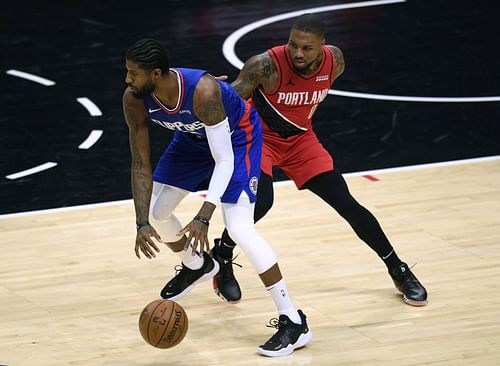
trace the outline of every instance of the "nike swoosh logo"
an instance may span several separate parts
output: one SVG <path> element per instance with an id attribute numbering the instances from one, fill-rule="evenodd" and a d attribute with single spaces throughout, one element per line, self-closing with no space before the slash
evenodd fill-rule
<path id="1" fill-rule="evenodd" d="M 153 109 L 149 108 L 149 113 L 153 113 L 161 110 L 161 108 L 155 109 Z"/>

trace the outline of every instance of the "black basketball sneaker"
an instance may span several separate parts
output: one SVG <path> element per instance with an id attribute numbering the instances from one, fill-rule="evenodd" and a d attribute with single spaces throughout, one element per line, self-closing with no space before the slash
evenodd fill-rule
<path id="1" fill-rule="evenodd" d="M 241 289 L 234 275 L 233 268 L 233 264 L 242 267 L 239 264 L 234 262 L 234 258 L 228 259 L 222 258 L 219 254 L 221 244 L 221 239 L 215 239 L 215 244 L 211 251 L 211 256 L 218 262 L 220 269 L 218 273 L 213 278 L 213 287 L 216 294 L 225 301 L 233 303 L 239 302 L 241 298 Z"/>
<path id="2" fill-rule="evenodd" d="M 257 352 L 262 355 L 271 357 L 284 356 L 291 354 L 296 349 L 302 348 L 312 340 L 312 333 L 307 325 L 306 317 L 302 311 L 298 310 L 302 323 L 303 324 L 296 324 L 291 321 L 287 315 L 280 315 L 278 319 L 274 318 L 270 320 L 268 327 L 272 327 L 279 330 L 264 344 L 257 347 Z"/>
<path id="3" fill-rule="evenodd" d="M 425 288 L 418 280 L 412 272 L 406 263 L 402 263 L 399 267 L 389 271 L 389 273 L 396 287 L 403 295 L 403 301 L 408 304 L 414 306 L 425 306 L 427 303 L 427 293 Z"/>
<path id="4" fill-rule="evenodd" d="M 164 299 L 168 299 L 174 301 L 183 297 L 189 293 L 194 287 L 198 283 L 211 279 L 219 270 L 219 263 L 210 257 L 208 253 L 204 252 L 204 262 L 201 268 L 196 270 L 190 269 L 183 264 L 176 266 L 176 274 L 165 286 L 161 291 L 160 296 Z"/>

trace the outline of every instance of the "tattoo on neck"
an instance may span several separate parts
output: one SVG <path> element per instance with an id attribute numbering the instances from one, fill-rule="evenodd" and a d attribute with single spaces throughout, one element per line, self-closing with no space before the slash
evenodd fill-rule
<path id="1" fill-rule="evenodd" d="M 311 74 L 315 72 L 317 70 L 321 63 L 321 59 L 314 61 L 307 69 L 306 71 L 305 69 L 305 74 Z"/>

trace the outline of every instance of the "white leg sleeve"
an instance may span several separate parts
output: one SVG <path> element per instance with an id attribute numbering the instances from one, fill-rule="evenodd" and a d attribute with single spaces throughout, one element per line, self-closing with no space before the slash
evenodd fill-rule
<path id="1" fill-rule="evenodd" d="M 278 262 L 274 251 L 271 247 L 257 232 L 253 221 L 254 204 L 251 203 L 246 193 L 242 192 L 241 196 L 236 204 L 224 203 L 221 204 L 222 208 L 224 223 L 232 239 L 238 244 L 250 261 L 258 274 L 262 274 Z"/>
<path id="2" fill-rule="evenodd" d="M 184 198 L 189 194 L 189 192 L 176 187 L 171 186 L 156 182 L 153 182 L 153 189 L 150 207 L 150 222 L 159 234 L 163 242 L 177 242 L 180 238 L 175 234 L 183 228 L 178 218 L 173 213 L 174 210 L 182 200 Z"/>

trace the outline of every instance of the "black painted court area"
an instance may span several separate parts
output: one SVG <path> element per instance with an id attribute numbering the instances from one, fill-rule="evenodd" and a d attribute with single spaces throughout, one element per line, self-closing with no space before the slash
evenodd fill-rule
<path id="1" fill-rule="evenodd" d="M 204 68 L 215 74 L 227 74 L 232 81 L 238 71 L 222 55 L 222 43 L 232 32 L 251 22 L 292 11 L 327 5 L 355 3 L 344 1 L 308 1 L 303 4 L 283 0 L 242 2 L 228 1 L 150 1 L 146 3 L 126 1 L 92 1 L 80 2 L 32 1 L 8 2 L 0 7 L 0 107 L 0 214 L 126 199 L 130 199 L 129 154 L 127 129 L 122 116 L 121 103 L 125 73 L 123 56 L 126 48 L 140 38 L 149 37 L 163 41 L 169 46 L 173 66 Z M 345 53 L 346 71 L 333 88 L 352 92 L 404 96 L 437 97 L 473 97 L 500 96 L 500 21 L 500 4 L 493 1 L 412 0 L 399 3 L 324 12 L 328 43 L 339 46 Z M 465 103 L 388 101 L 329 96 L 316 113 L 315 129 L 324 145 L 333 153 L 338 170 L 349 172 L 496 155 L 500 155 L 500 102 Z M 236 45 L 236 54 L 243 60 L 272 46 L 286 42 L 291 20 L 283 20 L 263 27 L 242 37 Z M 170 137 L 168 132 L 152 126 L 153 159 L 157 159 Z M 13 69 L 38 75 L 56 82 L 54 86 L 45 86 L 5 73 Z M 42 172 L 16 179 L 5 177 L 47 162 L 56 162 L 57 166 Z M 94 129 L 103 131 L 101 138 L 88 150 L 77 148 Z M 79 97 L 88 97 L 102 112 L 102 116 L 93 116 L 75 99 Z M 276 179 L 286 178 L 277 170 Z"/>

